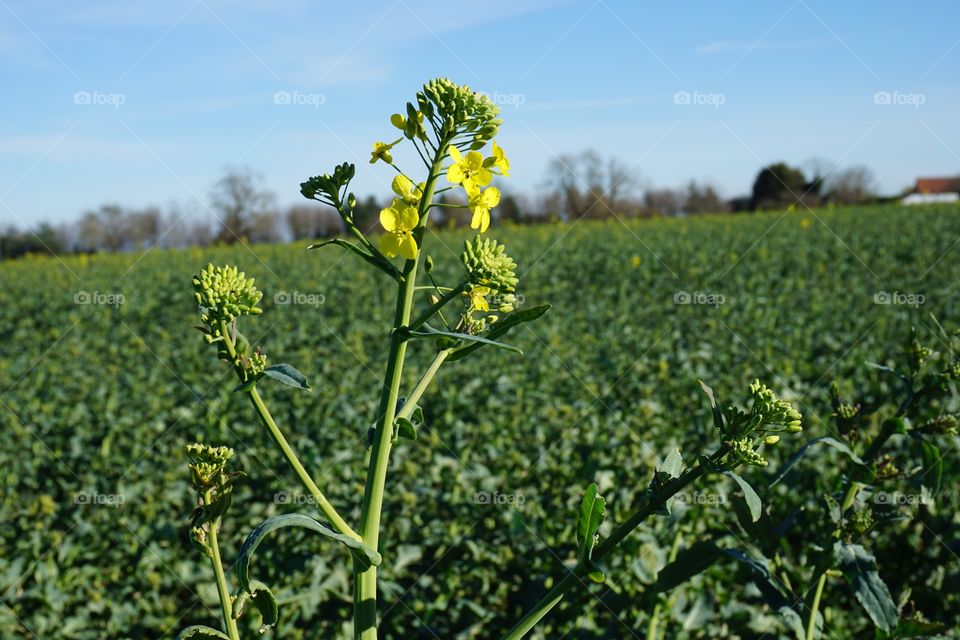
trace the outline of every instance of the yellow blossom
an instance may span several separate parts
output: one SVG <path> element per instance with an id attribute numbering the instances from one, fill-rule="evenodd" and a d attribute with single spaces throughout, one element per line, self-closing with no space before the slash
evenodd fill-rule
<path id="1" fill-rule="evenodd" d="M 370 164 L 375 164 L 379 159 L 391 165 L 394 161 L 390 152 L 394 146 L 400 142 L 403 139 L 401 138 L 392 143 L 376 142 L 373 145 L 373 150 L 371 154 Z"/>
<path id="2" fill-rule="evenodd" d="M 479 287 L 473 287 L 468 295 L 473 309 L 479 311 L 484 312 L 489 311 L 489 305 L 486 298 L 486 296 L 492 292 L 488 287 Z"/>
<path id="3" fill-rule="evenodd" d="M 504 177 L 509 177 L 510 164 L 502 147 L 499 147 L 495 141 L 492 143 L 492 156 L 486 159 L 484 165 L 488 167 L 495 166 Z"/>
<path id="4" fill-rule="evenodd" d="M 468 205 L 473 214 L 470 228 L 479 229 L 480 233 L 486 232 L 490 223 L 490 210 L 498 205 L 500 201 L 500 191 L 495 187 L 491 187 L 481 191 L 478 186 L 474 191 L 470 192 Z"/>
<path id="5" fill-rule="evenodd" d="M 456 184 L 462 184 L 468 194 L 476 188 L 488 185 L 492 179 L 492 172 L 483 166 L 484 162 L 483 156 L 478 151 L 469 151 L 465 158 L 456 147 L 451 145 L 448 150 L 453 162 L 447 173 L 447 177 L 450 182 Z"/>
<path id="6" fill-rule="evenodd" d="M 380 239 L 380 249 L 383 254 L 390 258 L 394 257 L 398 254 L 407 259 L 415 259 L 418 253 L 418 247 L 412 233 L 419 222 L 419 217 L 416 207 L 404 206 L 400 200 L 394 200 L 394 206 L 381 210 L 380 215 L 380 223 L 387 232 Z"/>
<path id="7" fill-rule="evenodd" d="M 415 186 L 409 178 L 399 173 L 392 181 L 392 189 L 402 200 L 407 205 L 415 206 L 419 204 L 423 190 L 425 187 L 425 182 Z"/>

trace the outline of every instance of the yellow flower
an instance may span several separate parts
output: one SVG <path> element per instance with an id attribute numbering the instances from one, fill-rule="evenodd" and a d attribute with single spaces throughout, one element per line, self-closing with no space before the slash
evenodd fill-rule
<path id="1" fill-rule="evenodd" d="M 634 268 L 636 268 L 640 266 L 642 262 L 642 260 L 640 256 L 634 255 L 631 259 L 631 263 Z"/>
<path id="2" fill-rule="evenodd" d="M 490 210 L 499 204 L 501 196 L 499 190 L 495 187 L 491 187 L 481 191 L 477 186 L 473 191 L 469 193 L 469 200 L 468 205 L 473 214 L 471 228 L 480 230 L 480 233 L 484 233 L 488 229 L 490 222 Z"/>
<path id="3" fill-rule="evenodd" d="M 394 200 L 394 206 L 381 210 L 380 215 L 380 223 L 387 232 L 380 239 L 380 249 L 383 254 L 390 258 L 400 255 L 407 259 L 415 259 L 418 253 L 418 247 L 416 241 L 413 237 L 412 232 L 419 222 L 419 216 L 416 207 L 402 206 L 402 201 Z"/>
<path id="4" fill-rule="evenodd" d="M 509 177 L 510 164 L 502 147 L 499 147 L 495 141 L 492 143 L 492 157 L 487 158 L 483 165 L 488 166 L 495 166 L 504 177 Z"/>
<path id="5" fill-rule="evenodd" d="M 468 294 L 472 308 L 475 310 L 484 312 L 489 311 L 489 305 L 486 298 L 486 296 L 492 292 L 488 287 L 479 287 L 473 287 Z"/>
<path id="6" fill-rule="evenodd" d="M 392 143 L 376 142 L 373 145 L 373 150 L 371 154 L 370 164 L 374 164 L 379 160 L 382 160 L 389 164 L 393 164 L 393 159 L 390 150 L 403 139 L 401 138 Z"/>
<path id="7" fill-rule="evenodd" d="M 456 184 L 462 184 L 468 194 L 476 188 L 488 185 L 492 179 L 492 173 L 484 165 L 483 155 L 476 151 L 469 151 L 465 158 L 456 147 L 451 145 L 448 150 L 453 162 L 447 173 L 447 177 L 450 182 Z"/>
<path id="8" fill-rule="evenodd" d="M 415 206 L 419 204 L 423 190 L 425 187 L 425 182 L 415 186 L 409 178 L 399 173 L 392 181 L 392 189 L 403 201 L 407 205 Z"/>

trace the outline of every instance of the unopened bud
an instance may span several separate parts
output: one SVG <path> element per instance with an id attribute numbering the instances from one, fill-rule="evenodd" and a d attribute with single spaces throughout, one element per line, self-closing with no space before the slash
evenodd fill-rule
<path id="1" fill-rule="evenodd" d="M 780 441 L 780 436 L 776 435 L 769 435 L 764 438 L 765 445 L 773 445 Z"/>

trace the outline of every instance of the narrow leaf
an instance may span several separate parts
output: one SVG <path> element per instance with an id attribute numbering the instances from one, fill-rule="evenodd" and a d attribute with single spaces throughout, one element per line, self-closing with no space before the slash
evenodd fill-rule
<path id="1" fill-rule="evenodd" d="M 513 328 L 518 325 L 537 320 L 545 314 L 552 306 L 547 304 L 515 312 L 496 322 L 487 334 L 488 339 L 495 339 L 507 334 Z M 474 343 L 456 350 L 446 359 L 451 362 L 464 358 L 483 346 L 481 343 Z"/>
<path id="2" fill-rule="evenodd" d="M 726 433 L 726 429 L 722 411 L 716 399 L 713 389 L 709 386 L 705 384 L 702 380 L 698 380 L 701 387 L 707 396 L 710 402 L 714 425 L 717 430 L 722 434 Z"/>
<path id="3" fill-rule="evenodd" d="M 304 390 L 311 390 L 304 375 L 291 365 L 284 363 L 268 366 L 264 372 L 265 376 L 269 377 L 285 385 Z"/>
<path id="4" fill-rule="evenodd" d="M 398 417 L 396 420 L 397 435 L 401 438 L 412 440 L 417 440 L 417 433 L 414 424 L 406 418 Z"/>
<path id="5" fill-rule="evenodd" d="M 898 623 L 898 610 L 887 586 L 878 573 L 875 557 L 860 545 L 838 542 L 834 546 L 835 560 L 850 584 L 856 598 L 864 608 L 876 627 L 886 632 L 896 628 Z"/>
<path id="6" fill-rule="evenodd" d="M 228 636 L 219 631 L 209 627 L 201 625 L 196 625 L 185 628 L 176 636 L 176 640 L 185 640 L 189 639 L 200 640 L 210 639 L 217 640 L 231 640 Z"/>
<path id="7" fill-rule="evenodd" d="M 813 445 L 822 443 L 835 449 L 846 455 L 850 460 L 859 465 L 864 466 L 865 462 L 850 449 L 845 443 L 828 436 L 824 436 L 811 440 L 805 444 L 789 459 L 781 466 L 776 477 L 767 487 L 772 487 L 779 483 L 806 454 Z"/>
<path id="8" fill-rule="evenodd" d="M 750 512 L 751 517 L 753 522 L 757 522 L 761 516 L 762 510 L 762 503 L 760 497 L 749 483 L 740 476 L 732 471 L 724 470 L 722 473 L 735 481 L 740 488 Z"/>
<path id="9" fill-rule="evenodd" d="M 597 532 L 604 518 L 606 502 L 604 498 L 598 494 L 598 487 L 596 483 L 591 483 L 585 493 L 581 505 L 577 523 L 577 537 L 580 561 L 585 562 L 589 561 L 592 555 L 592 551 L 596 541 Z"/>
<path id="10" fill-rule="evenodd" d="M 522 355 L 522 350 L 515 346 L 493 340 L 486 337 L 436 329 L 428 325 L 425 325 L 419 330 L 407 332 L 409 336 L 415 338 L 428 339 L 444 337 L 455 340 L 490 345 Z"/>
<path id="11" fill-rule="evenodd" d="M 285 514 L 267 519 L 255 528 L 246 538 L 241 548 L 237 563 L 237 574 L 240 587 L 242 591 L 252 591 L 249 575 L 249 565 L 256 550 L 267 534 L 276 529 L 293 526 L 305 528 L 314 531 L 339 542 L 347 546 L 355 558 L 360 561 L 361 565 L 364 569 L 374 566 L 379 566 L 381 559 L 380 554 L 362 542 L 348 536 L 334 532 L 326 526 L 303 514 Z"/>

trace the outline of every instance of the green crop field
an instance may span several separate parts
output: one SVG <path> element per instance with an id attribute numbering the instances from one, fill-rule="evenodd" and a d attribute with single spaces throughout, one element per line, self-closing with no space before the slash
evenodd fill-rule
<path id="1" fill-rule="evenodd" d="M 911 209 L 891 206 L 621 222 L 617 220 L 492 229 L 519 264 L 521 306 L 554 305 L 544 319 L 510 333 L 525 356 L 488 352 L 446 366 L 422 402 L 426 421 L 417 441 L 399 440 L 393 455 L 381 537 L 383 633 L 390 638 L 490 638 L 505 630 L 574 559 L 576 513 L 586 484 L 596 481 L 607 500 L 607 521 L 619 522 L 643 499 L 655 464 L 676 447 L 694 457 L 717 441 L 701 379 L 728 403 L 744 405 L 756 377 L 804 413 L 804 431 L 764 450 L 771 465 L 741 469 L 763 500 L 764 516 L 757 525 L 744 518 L 735 483 L 714 475 L 674 502 L 671 515 L 658 517 L 629 537 L 610 559 L 606 584 L 585 585 L 537 628 L 538 638 L 642 638 L 655 607 L 667 638 L 793 638 L 782 607 L 808 595 L 817 551 L 834 543 L 822 535 L 850 463 L 841 450 L 818 446 L 771 488 L 782 463 L 811 438 L 838 435 L 830 397 L 830 383 L 865 403 L 878 402 L 897 388 L 897 378 L 866 363 L 898 366 L 913 326 L 918 340 L 935 351 L 948 350 L 946 332 L 960 328 L 960 208 L 946 205 Z M 239 264 L 264 292 L 263 314 L 247 322 L 246 335 L 279 362 L 295 363 L 311 382 L 312 394 L 264 384 L 263 392 L 295 448 L 349 521 L 358 519 L 367 432 L 375 417 L 393 303 L 390 283 L 335 246 L 307 253 L 303 244 L 26 259 L 0 265 L 0 638 L 172 638 L 186 624 L 217 624 L 219 612 L 212 574 L 187 535 L 194 496 L 189 486 L 184 446 L 195 440 L 234 447 L 236 468 L 245 471 L 221 535 L 225 562 L 231 565 L 246 534 L 269 514 L 316 511 L 242 397 L 228 368 L 214 359 L 199 335 L 190 277 L 208 264 Z M 935 439 L 943 458 L 932 484 L 917 473 L 919 441 L 896 434 L 898 472 L 873 486 L 898 498 L 873 513 L 855 540 L 872 553 L 901 613 L 929 638 L 960 625 L 955 433 Z M 351 607 L 349 555 L 320 537 L 285 529 L 264 542 L 255 569 L 281 601 L 281 622 L 268 636 L 285 639 L 349 637 Z M 844 577 L 830 577 L 823 598 L 823 638 L 874 638 L 873 624 Z M 429 232 L 424 250 L 452 274 L 467 231 Z M 702 552 L 712 566 L 675 587 L 664 568 L 671 554 Z M 408 387 L 432 356 L 430 342 L 411 345 Z M 862 456 L 860 434 L 876 431 L 886 408 L 845 437 Z M 932 412 L 957 412 L 957 399 L 948 395 Z M 781 535 L 773 549 L 761 540 L 772 529 Z M 253 631 L 259 625 L 252 614 L 241 623 Z"/>

